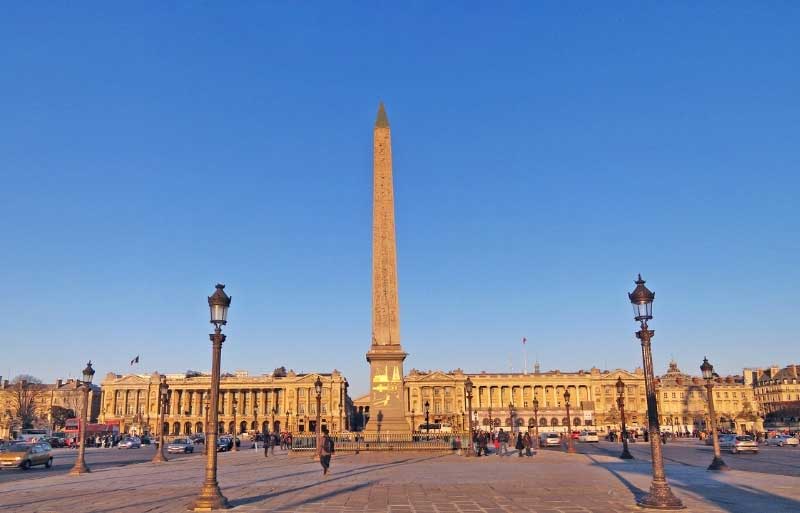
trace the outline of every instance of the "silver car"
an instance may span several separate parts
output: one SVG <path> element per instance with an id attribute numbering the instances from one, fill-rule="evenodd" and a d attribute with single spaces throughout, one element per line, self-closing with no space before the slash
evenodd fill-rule
<path id="1" fill-rule="evenodd" d="M 721 450 L 728 450 L 734 454 L 741 452 L 747 452 L 758 453 L 759 450 L 757 442 L 750 436 L 744 435 L 723 435 L 720 439 L 719 445 Z"/>
<path id="2" fill-rule="evenodd" d="M 770 446 L 774 446 L 783 447 L 784 445 L 797 447 L 800 443 L 800 439 L 786 435 L 779 435 L 766 439 L 766 445 Z"/>
<path id="3" fill-rule="evenodd" d="M 138 437 L 130 437 L 120 441 L 118 445 L 118 449 L 124 449 L 141 448 L 141 439 Z"/>
<path id="4" fill-rule="evenodd" d="M 193 453 L 194 449 L 194 444 L 192 440 L 188 438 L 177 438 L 167 445 L 167 453 Z"/>

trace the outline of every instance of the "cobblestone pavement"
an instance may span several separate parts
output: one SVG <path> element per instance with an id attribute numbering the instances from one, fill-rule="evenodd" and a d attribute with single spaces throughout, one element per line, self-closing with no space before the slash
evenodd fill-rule
<path id="1" fill-rule="evenodd" d="M 331 475 L 323 479 L 319 464 L 305 456 L 288 458 L 284 455 L 266 458 L 252 450 L 220 455 L 219 484 L 236 512 L 293 512 L 345 513 L 354 512 L 431 513 L 489 512 L 590 513 L 639 511 L 634 499 L 649 487 L 650 463 L 642 461 L 624 461 L 602 454 L 570 455 L 554 451 L 541 451 L 531 458 L 493 456 L 468 459 L 454 455 L 412 454 L 351 454 L 334 456 Z M 204 474 L 202 458 L 187 458 L 158 465 L 144 463 L 101 469 L 84 476 L 53 475 L 49 477 L 0 484 L 0 511 L 53 513 L 148 512 L 181 512 L 198 491 Z M 693 512 L 800 512 L 800 477 L 733 471 L 722 474 L 684 465 L 672 464 L 666 469 L 675 492 Z"/>

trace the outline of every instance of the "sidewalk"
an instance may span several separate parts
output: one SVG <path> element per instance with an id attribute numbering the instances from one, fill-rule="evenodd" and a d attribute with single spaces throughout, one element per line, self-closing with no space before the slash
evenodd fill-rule
<path id="1" fill-rule="evenodd" d="M 219 482 L 235 511 L 258 512 L 388 512 L 392 513 L 481 512 L 599 513 L 641 511 L 635 504 L 635 496 L 650 487 L 650 464 L 596 455 L 570 455 L 554 451 L 540 451 L 534 458 L 466 458 L 448 455 L 362 453 L 334 456 L 331 476 L 323 479 L 319 464 L 308 459 L 279 456 L 266 458 L 254 451 L 220 454 Z M 100 513 L 181 512 L 199 490 L 202 481 L 204 458 L 189 458 L 158 465 L 144 463 L 97 471 L 85 476 L 52 475 L 41 479 L 0 484 L 0 511 L 51 513 Z M 715 474 L 684 465 L 669 465 L 666 471 L 675 492 L 693 512 L 705 513 L 734 512 L 800 512 L 800 478 L 738 472 Z"/>

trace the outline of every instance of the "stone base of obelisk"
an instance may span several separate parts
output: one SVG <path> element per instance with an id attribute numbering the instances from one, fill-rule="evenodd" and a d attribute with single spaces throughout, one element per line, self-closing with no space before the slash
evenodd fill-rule
<path id="1" fill-rule="evenodd" d="M 370 400 L 369 419 L 364 430 L 365 434 L 403 434 L 410 433 L 411 429 L 405 417 L 405 410 L 403 402 L 403 363 L 407 354 L 395 346 L 373 346 L 366 356 L 371 372 L 370 381 Z"/>

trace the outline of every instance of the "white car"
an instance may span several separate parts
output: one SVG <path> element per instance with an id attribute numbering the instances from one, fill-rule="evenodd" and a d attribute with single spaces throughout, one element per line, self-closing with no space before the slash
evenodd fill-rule
<path id="1" fill-rule="evenodd" d="M 120 441 L 118 445 L 118 449 L 123 449 L 141 448 L 141 439 L 138 437 L 130 437 Z"/>
<path id="2" fill-rule="evenodd" d="M 759 450 L 757 442 L 752 437 L 745 435 L 741 435 L 725 434 L 720 437 L 719 444 L 721 450 L 728 450 L 734 454 L 747 451 L 757 454 Z"/>
<path id="3" fill-rule="evenodd" d="M 800 443 L 800 439 L 786 435 L 777 435 L 767 439 L 765 444 L 768 446 L 776 446 L 781 447 L 785 445 L 788 446 L 792 446 L 797 447 Z"/>
<path id="4" fill-rule="evenodd" d="M 556 433 L 540 433 L 540 446 L 545 447 L 559 446 L 561 443 L 561 437 Z"/>
<path id="5" fill-rule="evenodd" d="M 599 442 L 599 438 L 597 432 L 595 431 L 584 430 L 579 433 L 578 440 L 580 442 L 595 442 L 595 443 Z"/>

